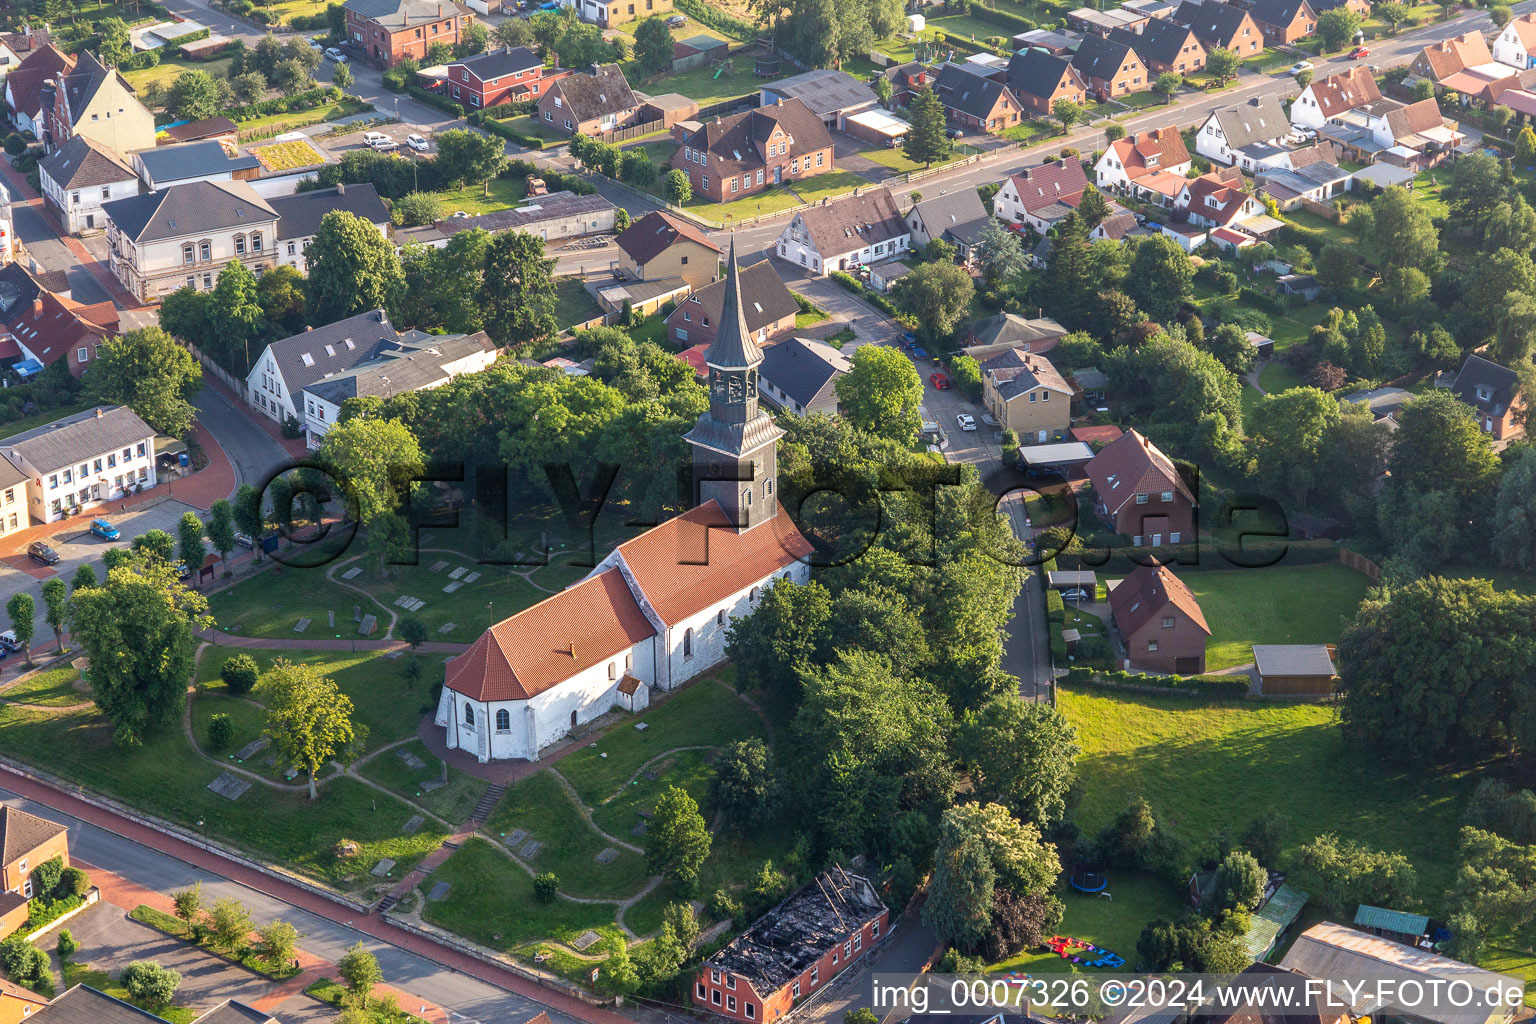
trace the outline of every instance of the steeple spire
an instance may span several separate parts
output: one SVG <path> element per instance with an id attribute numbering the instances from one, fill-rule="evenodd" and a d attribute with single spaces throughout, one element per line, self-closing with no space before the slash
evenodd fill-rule
<path id="1" fill-rule="evenodd" d="M 761 363 L 763 355 L 747 324 L 741 302 L 739 272 L 736 256 L 736 241 L 733 231 L 727 263 L 725 294 L 717 334 L 704 354 L 707 366 L 723 369 L 748 369 Z"/>

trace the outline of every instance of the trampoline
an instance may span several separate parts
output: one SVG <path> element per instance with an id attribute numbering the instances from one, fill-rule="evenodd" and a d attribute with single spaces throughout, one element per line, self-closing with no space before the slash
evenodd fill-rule
<path id="1" fill-rule="evenodd" d="M 1074 866 L 1070 880 L 1070 884 L 1074 889 L 1086 893 L 1098 893 L 1107 889 L 1107 874 L 1097 865 L 1080 863 Z"/>

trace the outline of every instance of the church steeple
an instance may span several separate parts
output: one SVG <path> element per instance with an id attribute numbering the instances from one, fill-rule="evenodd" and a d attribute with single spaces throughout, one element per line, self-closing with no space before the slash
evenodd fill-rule
<path id="1" fill-rule="evenodd" d="M 733 234 L 727 262 L 723 302 L 716 333 L 703 356 L 708 369 L 709 408 L 685 438 L 693 447 L 695 488 L 699 501 L 717 500 L 739 530 L 776 515 L 776 441 L 783 433 L 759 407 L 758 370 L 764 353 L 746 322 Z"/>

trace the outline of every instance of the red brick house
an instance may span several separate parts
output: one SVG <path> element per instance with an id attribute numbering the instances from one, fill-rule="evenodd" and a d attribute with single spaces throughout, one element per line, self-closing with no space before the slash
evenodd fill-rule
<path id="1" fill-rule="evenodd" d="M 834 145 L 822 119 L 798 99 L 790 99 L 708 122 L 684 138 L 672 160 L 672 166 L 687 173 L 695 196 L 706 196 L 720 203 L 742 198 L 788 180 L 812 177 L 834 170 Z"/>
<path id="2" fill-rule="evenodd" d="M 641 106 L 617 64 L 592 66 L 558 79 L 547 87 L 537 103 L 536 115 L 547 128 L 573 135 L 598 136 L 633 123 L 638 119 Z"/>
<path id="3" fill-rule="evenodd" d="M 408 57 L 422 59 L 433 43 L 457 44 L 462 30 L 473 21 L 473 13 L 450 0 L 345 0 L 344 7 L 347 41 L 363 52 L 367 59 L 376 64 L 391 67 Z"/>
<path id="4" fill-rule="evenodd" d="M 64 358 L 73 376 L 80 377 L 97 354 L 98 347 L 118 330 L 116 307 L 109 302 L 83 306 L 42 286 L 21 264 L 13 262 L 0 269 L 0 359 L 33 360 L 45 367 Z"/>
<path id="5" fill-rule="evenodd" d="M 1164 18 L 1154 18 L 1137 34 L 1121 29 L 1114 30 L 1108 38 L 1130 46 L 1139 54 L 1147 67 L 1149 80 L 1164 72 L 1183 74 L 1197 73 L 1205 68 L 1206 48 L 1189 28 Z"/>
<path id="6" fill-rule="evenodd" d="M 572 74 L 569 68 L 546 68 L 541 58 L 525 47 L 507 47 L 448 64 L 442 88 L 456 101 L 471 109 L 484 109 L 501 103 L 537 99 L 553 82 Z"/>
<path id="7" fill-rule="evenodd" d="M 1115 623 L 1121 634 L 1131 666 L 1147 670 L 1188 675 L 1204 672 L 1206 642 L 1211 633 L 1198 603 L 1185 584 L 1164 565 L 1139 567 L 1110 590 L 1109 601 Z"/>
<path id="8" fill-rule="evenodd" d="M 1263 33 L 1248 11 L 1214 0 L 1183 0 L 1173 17 L 1174 22 L 1188 26 L 1207 50 L 1218 47 L 1230 49 L 1245 58 L 1260 53 L 1264 45 Z"/>
<path id="9" fill-rule="evenodd" d="M 1316 32 L 1317 15 L 1308 0 L 1252 0 L 1249 10 L 1250 15 L 1263 34 L 1266 45 L 1287 45 Z"/>
<path id="10" fill-rule="evenodd" d="M 1067 99 L 1077 103 L 1084 103 L 1087 93 L 1087 82 L 1067 58 L 1050 55 L 1042 51 L 1031 49 L 1015 55 L 1008 64 L 1006 82 L 1023 107 L 1039 115 L 1049 116 L 1056 99 Z"/>
<path id="11" fill-rule="evenodd" d="M 947 64 L 939 77 L 932 91 L 944 107 L 948 121 L 969 131 L 997 134 L 1020 123 L 1022 108 L 1019 101 L 1004 83 L 983 77 L 955 64 Z"/>
<path id="12" fill-rule="evenodd" d="M 1118 533 L 1132 537 L 1134 546 L 1155 546 L 1188 542 L 1194 540 L 1196 499 L 1170 459 L 1135 429 L 1130 429 L 1099 452 L 1084 468 L 1094 488 L 1095 511 Z"/>
<path id="13" fill-rule="evenodd" d="M 1124 41 L 1094 34 L 1085 36 L 1071 62 L 1073 67 L 1086 79 L 1089 93 L 1102 100 L 1118 97 L 1150 88 L 1147 68 L 1136 51 Z"/>
<path id="14" fill-rule="evenodd" d="M 703 1010 L 749 1024 L 769 1024 L 826 986 L 832 978 L 862 957 L 888 931 L 888 912 L 869 880 L 834 866 L 759 918 L 750 928 L 703 962 L 694 983 L 693 1002 Z"/>
<path id="15" fill-rule="evenodd" d="M 747 327 L 761 347 L 791 335 L 794 329 L 798 305 L 769 260 L 765 259 L 739 271 L 742 310 Z M 725 295 L 725 280 L 719 280 L 695 291 L 667 317 L 668 336 L 674 344 L 684 348 L 711 343 L 719 326 Z"/>
<path id="16" fill-rule="evenodd" d="M 39 865 L 56 857 L 61 858 L 65 867 L 69 865 L 67 827 L 6 805 L 0 805 L 0 892 L 15 892 L 29 898 L 33 895 L 30 874 Z"/>
<path id="17" fill-rule="evenodd" d="M 881 76 L 891 83 L 893 106 L 907 106 L 911 100 L 922 88 L 933 88 L 936 77 L 932 69 L 925 65 L 914 61 L 892 66 L 881 72 Z"/>
<path id="18" fill-rule="evenodd" d="M 1519 392 L 1519 382 L 1516 372 L 1473 353 L 1468 356 L 1451 387 L 1451 392 L 1472 408 L 1480 428 L 1496 441 L 1524 436 L 1527 401 Z"/>

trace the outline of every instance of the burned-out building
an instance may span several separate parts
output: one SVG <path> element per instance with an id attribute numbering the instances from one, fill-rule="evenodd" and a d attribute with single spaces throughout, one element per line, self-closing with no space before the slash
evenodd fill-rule
<path id="1" fill-rule="evenodd" d="M 821 873 L 760 918 L 750 928 L 704 962 L 697 976 L 692 1000 L 702 1008 L 744 1022 L 772 1022 L 787 1012 L 801 999 L 813 994 L 880 940 L 888 925 L 888 912 L 868 878 L 835 867 Z"/>

